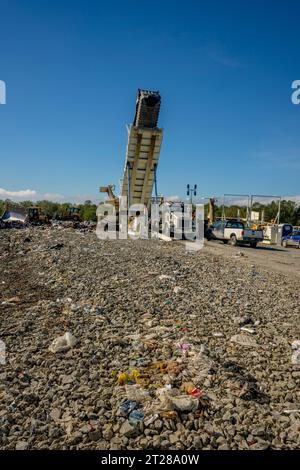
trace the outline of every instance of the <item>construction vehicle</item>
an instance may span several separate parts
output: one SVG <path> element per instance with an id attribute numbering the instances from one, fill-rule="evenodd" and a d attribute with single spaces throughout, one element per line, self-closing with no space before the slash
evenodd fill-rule
<path id="1" fill-rule="evenodd" d="M 6 208 L 4 212 L 0 218 L 0 227 L 5 227 L 17 225 L 21 225 L 25 224 L 28 218 L 27 210 L 23 207 L 15 205 L 8 205 L 10 206 L 6 206 Z"/>
<path id="2" fill-rule="evenodd" d="M 100 192 L 108 195 L 105 208 L 100 206 L 97 212 L 99 227 L 102 226 L 102 230 L 108 231 L 108 219 L 112 216 L 111 220 L 115 219 L 115 223 L 111 222 L 113 229 L 122 232 L 124 217 L 125 216 L 127 233 L 131 236 L 148 237 L 148 229 L 150 225 L 150 215 L 152 234 L 156 231 L 157 237 L 169 240 L 173 238 L 179 238 L 183 228 L 185 233 L 191 234 L 193 226 L 192 213 L 186 213 L 183 202 L 175 203 L 171 201 L 165 201 L 162 195 L 158 196 L 157 185 L 157 169 L 164 130 L 158 127 L 158 120 L 161 103 L 160 92 L 138 89 L 135 114 L 133 124 L 128 127 L 128 138 L 125 163 L 120 188 L 120 197 L 115 196 L 114 191 L 115 187 L 111 185 L 100 187 Z M 151 206 L 154 202 L 155 206 L 155 213 L 150 214 Z M 124 210 L 123 200 L 127 201 L 127 205 Z M 154 197 L 151 196 L 154 188 Z"/>
<path id="3" fill-rule="evenodd" d="M 128 199 L 128 206 L 135 204 L 142 204 L 149 208 L 150 206 L 154 182 L 156 181 L 156 174 L 163 134 L 163 130 L 158 128 L 157 125 L 161 102 L 161 97 L 159 91 L 151 91 L 138 89 L 135 117 L 133 123 L 128 129 L 128 139 L 125 164 L 121 186 L 121 196 L 126 196 Z M 157 185 L 155 182 L 155 197 L 157 197 Z"/>
<path id="4" fill-rule="evenodd" d="M 42 224 L 46 224 L 50 223 L 50 219 L 52 219 L 47 215 L 42 213 L 41 209 L 36 206 L 32 206 L 28 208 L 27 216 L 27 220 L 29 223 L 41 225 Z"/>
<path id="5" fill-rule="evenodd" d="M 67 207 L 62 214 L 55 214 L 55 215 L 54 219 L 60 221 L 68 221 L 79 222 L 81 221 L 80 212 L 80 208 L 75 206 L 70 206 L 72 207 Z"/>
<path id="6" fill-rule="evenodd" d="M 80 221 L 80 208 L 72 206 L 72 207 L 69 208 L 69 217 L 74 221 Z"/>
<path id="7" fill-rule="evenodd" d="M 50 223 L 50 217 L 42 212 L 40 208 L 36 206 L 32 206 L 28 208 L 26 208 L 17 204 L 9 203 L 6 207 L 5 211 L 1 218 L 1 222 L 8 224 L 14 224 L 18 223 L 20 224 L 24 224 L 28 223 L 41 225 L 42 224 L 46 224 Z"/>
<path id="8" fill-rule="evenodd" d="M 119 198 L 114 194 L 115 186 L 116 185 L 107 185 L 109 186 L 101 187 L 99 188 L 99 192 L 104 193 L 106 193 L 108 196 L 108 200 L 107 198 L 106 203 L 112 204 L 115 208 L 118 213 L 119 207 Z"/>
<path id="9" fill-rule="evenodd" d="M 158 91 L 139 90 L 137 95 L 135 116 L 132 124 L 127 128 L 128 132 L 128 138 L 125 163 L 121 185 L 121 192 L 120 197 L 127 198 L 128 218 L 128 227 L 133 221 L 136 215 L 140 215 L 146 208 L 150 210 L 153 187 L 155 184 L 155 197 L 158 199 L 156 174 L 163 134 L 163 130 L 157 127 L 161 101 L 161 97 Z M 117 217 L 117 227 L 119 223 L 120 198 L 114 195 L 115 185 L 100 187 L 100 192 L 108 194 L 108 199 L 104 202 L 111 205 L 115 209 L 115 213 Z M 107 215 L 106 212 L 101 212 L 100 220 Z"/>

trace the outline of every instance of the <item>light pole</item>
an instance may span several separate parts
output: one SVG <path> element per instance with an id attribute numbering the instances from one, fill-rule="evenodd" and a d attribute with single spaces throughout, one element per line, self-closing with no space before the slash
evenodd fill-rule
<path id="1" fill-rule="evenodd" d="M 187 184 L 187 196 L 190 196 L 190 201 L 192 205 L 192 199 L 193 195 L 196 196 L 197 194 L 197 186 L 195 183 L 194 187 L 191 187 L 190 184 Z"/>

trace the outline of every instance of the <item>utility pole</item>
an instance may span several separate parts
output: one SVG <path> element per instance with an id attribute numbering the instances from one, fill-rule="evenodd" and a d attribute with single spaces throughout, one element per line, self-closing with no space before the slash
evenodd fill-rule
<path id="1" fill-rule="evenodd" d="M 196 196 L 197 194 L 197 186 L 195 183 L 194 187 L 190 186 L 190 184 L 187 184 L 187 196 L 190 196 L 190 202 L 192 205 L 192 199 L 193 195 Z"/>

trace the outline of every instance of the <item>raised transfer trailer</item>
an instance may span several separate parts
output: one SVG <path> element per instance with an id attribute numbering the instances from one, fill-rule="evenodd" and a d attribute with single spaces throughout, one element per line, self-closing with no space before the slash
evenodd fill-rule
<path id="1" fill-rule="evenodd" d="M 159 157 L 163 134 L 163 130 L 157 127 L 161 101 L 161 97 L 159 91 L 151 91 L 138 89 L 135 117 L 133 123 L 128 130 L 128 140 L 126 153 L 126 157 L 121 186 L 121 196 L 127 196 L 128 200 L 128 207 L 133 204 L 142 204 L 149 208 L 153 189 Z"/>

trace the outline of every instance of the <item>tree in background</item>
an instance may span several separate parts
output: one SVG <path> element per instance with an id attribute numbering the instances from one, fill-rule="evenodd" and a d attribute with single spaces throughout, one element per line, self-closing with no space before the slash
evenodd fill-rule
<path id="1" fill-rule="evenodd" d="M 36 206 L 40 208 L 42 213 L 51 217 L 51 218 L 62 217 L 62 218 L 68 214 L 71 207 L 78 207 L 81 220 L 93 221 L 97 221 L 96 210 L 97 212 L 97 205 L 93 204 L 91 200 L 86 200 L 84 204 L 75 205 L 67 202 L 65 203 L 57 203 L 45 200 L 36 202 L 28 201 L 23 201 L 19 203 L 7 199 L 5 200 L 0 200 L 0 217 L 3 214 L 7 207 L 20 207 L 27 209 L 32 206 Z M 300 226 L 300 205 L 298 205 L 292 201 L 283 200 L 281 203 L 281 214 L 280 219 L 281 223 L 290 223 L 296 226 Z M 278 210 L 278 202 L 273 201 L 268 204 L 262 204 L 256 201 L 253 205 L 253 210 L 261 213 L 264 209 L 264 218 L 266 222 L 270 222 L 276 218 Z M 237 217 L 239 212 L 241 218 L 246 218 L 247 209 L 245 206 L 232 205 L 228 206 L 225 206 L 225 213 L 226 217 Z M 215 206 L 215 217 L 222 217 L 222 206 Z M 206 203 L 205 208 L 205 217 L 207 217 L 208 211 L 208 206 Z"/>
<path id="2" fill-rule="evenodd" d="M 84 205 L 81 205 L 80 210 L 80 216 L 82 220 L 97 221 L 96 213 L 97 209 L 97 206 L 90 201 L 89 202 L 88 200 L 89 204 L 86 204 L 87 200 Z"/>

